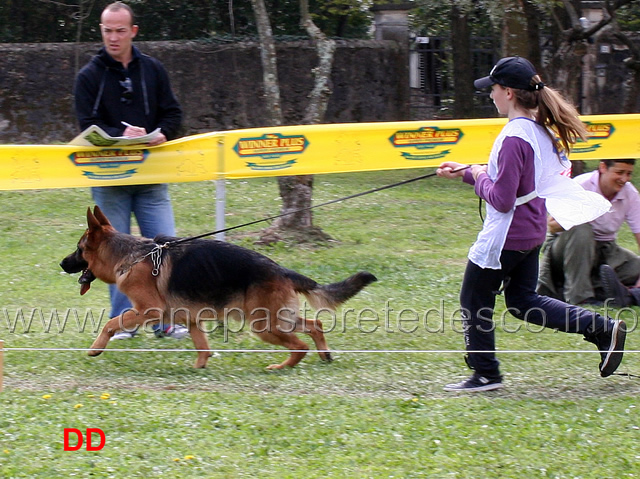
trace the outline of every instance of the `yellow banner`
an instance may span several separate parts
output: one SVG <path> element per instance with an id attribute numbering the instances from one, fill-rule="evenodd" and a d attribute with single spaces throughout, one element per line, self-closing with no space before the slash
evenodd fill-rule
<path id="1" fill-rule="evenodd" d="M 293 126 L 226 131 L 189 136 L 151 148 L 127 147 L 105 148 L 64 145 L 0 145 L 0 190 L 36 189 L 200 181 L 213 179 L 316 174 L 427 167 L 437 166 L 444 161 L 454 161 L 466 164 L 487 163 L 493 141 L 505 123 L 506 119 L 480 119 L 403 122 L 359 123 Z M 640 158 L 640 114 L 581 116 L 589 131 L 589 141 L 578 143 L 571 156 L 571 160 L 582 160 L 622 158 Z"/>
<path id="2" fill-rule="evenodd" d="M 217 170 L 217 153 L 220 149 L 220 133 L 185 137 L 154 148 L 134 147 L 104 148 L 64 145 L 0 145 L 0 190 L 41 189 L 134 184 L 150 184 L 154 183 L 200 181 L 211 179 Z"/>

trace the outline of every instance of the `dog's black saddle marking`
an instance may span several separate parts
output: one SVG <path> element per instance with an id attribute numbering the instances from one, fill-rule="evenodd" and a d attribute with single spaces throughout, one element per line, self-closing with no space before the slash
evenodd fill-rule
<path id="1" fill-rule="evenodd" d="M 163 255 L 168 255 L 172 265 L 169 279 L 168 290 L 177 295 L 190 301 L 199 302 L 219 308 L 223 307 L 238 294 L 242 294 L 253 284 L 264 282 L 283 276 L 287 270 L 261 254 L 238 246 L 217 240 L 202 239 L 178 244 L 170 244 L 163 251 Z M 159 236 L 153 239 L 159 245 L 177 238 Z"/>

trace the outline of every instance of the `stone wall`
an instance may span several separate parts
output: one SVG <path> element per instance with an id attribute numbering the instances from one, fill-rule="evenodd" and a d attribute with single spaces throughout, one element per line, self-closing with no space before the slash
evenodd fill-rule
<path id="1" fill-rule="evenodd" d="M 161 59 L 169 72 L 173 87 L 185 113 L 184 134 L 264 126 L 268 124 L 262 92 L 262 73 L 259 48 L 256 43 L 208 44 L 189 42 L 136 42 L 143 52 Z M 75 73 L 99 49 L 100 43 L 74 44 L 0 44 L 0 143 L 30 143 L 45 144 L 69 142 L 78 132 L 73 107 L 72 89 Z M 409 91 L 407 49 L 393 41 L 339 41 L 332 76 L 333 91 L 326 116 L 326 123 L 339 122 L 398 121 L 409 119 Z M 278 45 L 278 65 L 285 124 L 298 124 L 302 118 L 313 83 L 312 69 L 316 62 L 315 49 L 308 41 L 282 43 Z"/>

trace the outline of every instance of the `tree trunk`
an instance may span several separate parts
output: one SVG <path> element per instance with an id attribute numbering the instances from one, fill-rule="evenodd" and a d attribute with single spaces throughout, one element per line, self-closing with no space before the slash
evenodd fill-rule
<path id="1" fill-rule="evenodd" d="M 320 124 L 324 119 L 329 99 L 332 92 L 330 81 L 336 44 L 333 40 L 327 38 L 311 19 L 309 14 L 307 0 L 301 0 L 301 24 L 315 43 L 318 55 L 318 64 L 313 71 L 315 80 L 314 87 L 309 97 L 309 102 L 302 124 Z M 313 229 L 320 233 L 313 226 L 313 220 L 312 211 L 308 209 L 312 204 L 313 182 L 313 175 L 302 175 L 304 176 L 282 177 L 278 179 L 280 193 L 283 203 L 281 213 L 287 215 L 276 219 L 272 227 L 289 230 L 306 230 Z M 296 210 L 296 213 L 288 214 Z"/>
<path id="2" fill-rule="evenodd" d="M 632 56 L 626 60 L 625 64 L 632 72 L 631 78 L 625 84 L 626 89 L 623 110 L 626 113 L 633 113 L 638 111 L 638 100 L 640 93 L 640 50 L 632 40 L 625 34 L 620 31 L 616 21 L 613 24 L 613 35 L 628 47 Z"/>
<path id="3" fill-rule="evenodd" d="M 76 46 L 74 60 L 74 68 L 76 75 L 81 66 L 80 63 L 80 56 L 81 52 L 80 47 L 80 43 L 84 22 L 89 16 L 94 6 L 95 0 L 80 0 L 78 4 L 78 12 L 74 16 L 77 21 L 76 34 L 75 42 Z"/>
<path id="4" fill-rule="evenodd" d="M 308 0 L 300 0 L 301 12 L 301 24 L 315 43 L 318 56 L 318 65 L 313 71 L 315 81 L 313 90 L 310 95 L 310 101 L 304 118 L 302 123 L 309 124 L 317 124 L 324 121 L 329 99 L 332 93 L 331 80 L 331 76 L 336 45 L 335 41 L 326 37 L 322 31 L 315 25 L 310 16 L 308 6 Z"/>
<path id="5" fill-rule="evenodd" d="M 272 226 L 263 232 L 261 242 L 273 242 L 282 239 L 278 232 L 301 233 L 297 239 L 325 240 L 330 238 L 313 225 L 313 218 L 311 210 L 313 189 L 313 175 L 308 175 L 278 177 L 279 192 L 282 200 L 281 216 L 275 220 Z M 303 124 L 315 124 L 323 121 L 332 90 L 330 84 L 335 48 L 335 42 L 325 36 L 310 18 L 307 0 L 300 0 L 301 24 L 315 43 L 318 54 L 318 65 L 313 71 L 315 79 L 314 87 L 310 95 L 310 100 L 303 120 Z M 280 93 L 277 72 L 277 59 L 273 37 L 265 5 L 263 0 L 251 0 L 261 41 L 261 55 L 264 72 L 265 94 L 268 106 L 273 115 L 274 125 L 281 125 L 283 121 L 280 103 Z"/>
<path id="6" fill-rule="evenodd" d="M 454 98 L 455 98 L 453 113 L 454 118 L 472 118 L 474 115 L 474 89 L 473 85 L 474 77 L 472 69 L 468 66 L 472 64 L 471 53 L 471 34 L 469 26 L 469 13 L 459 6 L 456 0 L 454 0 L 451 5 L 450 16 L 451 28 L 453 67 Z"/>
<path id="7" fill-rule="evenodd" d="M 277 55 L 272 31 L 264 0 L 250 0 L 253 8 L 260 40 L 261 61 L 263 69 L 263 75 L 264 93 L 267 105 L 267 109 L 271 117 L 271 122 L 273 126 L 279 126 L 283 124 L 283 120 L 281 107 L 280 92 L 277 68 Z"/>
<path id="8" fill-rule="evenodd" d="M 528 50 L 527 59 L 532 62 L 538 72 L 542 74 L 542 55 L 540 45 L 540 25 L 539 18 L 541 17 L 541 13 L 538 9 L 533 1 L 529 0 L 523 0 L 523 12 L 526 20 L 527 28 L 526 26 Z"/>
<path id="9" fill-rule="evenodd" d="M 280 194 L 282 201 L 281 214 L 285 215 L 275 220 L 272 227 L 276 229 L 295 230 L 302 230 L 311 228 L 313 224 L 312 212 L 308 208 L 312 204 L 313 182 L 313 175 L 300 175 L 296 176 L 286 176 L 278 178 L 278 182 Z"/>
<path id="10" fill-rule="evenodd" d="M 523 4 L 524 0 L 502 0 L 502 4 L 504 9 L 504 20 L 502 32 L 502 40 L 503 56 L 522 56 L 526 58 L 530 54 L 529 44 L 529 40 L 527 32 L 527 19 Z"/>
<path id="11" fill-rule="evenodd" d="M 570 102 L 579 107 L 581 98 L 582 57 L 586 50 L 584 45 L 566 42 L 563 42 L 558 48 L 554 54 L 548 67 L 549 73 L 547 82 L 554 88 L 560 91 Z"/>

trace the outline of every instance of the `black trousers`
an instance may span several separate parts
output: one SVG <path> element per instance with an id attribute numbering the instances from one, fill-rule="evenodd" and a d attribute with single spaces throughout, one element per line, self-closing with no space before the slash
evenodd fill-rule
<path id="1" fill-rule="evenodd" d="M 589 310 L 562 302 L 536 293 L 538 275 L 540 246 L 529 251 L 515 251 L 503 250 L 501 256 L 502 270 L 483 269 L 470 261 L 467 265 L 460 295 L 460 300 L 465 338 L 469 366 L 480 374 L 489 377 L 500 376 L 499 363 L 495 354 L 495 330 L 501 326 L 494 322 L 495 299 L 502 284 L 508 312 L 515 317 L 532 324 L 571 333 L 578 333 L 589 336 L 597 334 L 613 326 L 611 320 Z"/>

